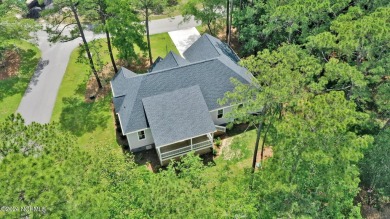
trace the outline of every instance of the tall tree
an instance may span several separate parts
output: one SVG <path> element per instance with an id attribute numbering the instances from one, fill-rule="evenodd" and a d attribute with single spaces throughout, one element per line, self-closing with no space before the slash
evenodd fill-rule
<path id="1" fill-rule="evenodd" d="M 257 138 L 260 139 L 262 125 L 266 119 L 269 126 L 275 118 L 282 114 L 286 106 L 296 104 L 302 97 L 306 96 L 313 82 L 311 79 L 321 74 L 322 68 L 317 59 L 295 45 L 284 45 L 276 51 L 271 52 L 268 50 L 260 51 L 257 56 L 252 56 L 242 61 L 242 65 L 246 67 L 256 78 L 252 84 L 246 85 L 233 80 L 233 82 L 236 86 L 234 92 L 227 92 L 224 98 L 219 102 L 222 104 L 228 103 L 236 104 L 234 110 L 226 116 L 233 118 L 235 123 L 250 122 L 255 124 L 259 124 L 259 128 Z M 260 141 L 256 140 L 253 164 L 256 164 L 257 153 Z M 247 112 L 258 112 L 261 110 L 260 114 L 251 114 Z M 243 107 L 238 105 L 243 103 Z"/>
<path id="2" fill-rule="evenodd" d="M 228 44 L 228 38 L 230 31 L 229 26 L 230 28 L 230 18 L 229 14 L 230 10 L 229 11 L 230 7 L 230 0 L 226 0 L 226 10 L 227 8 L 226 13 L 226 41 Z"/>
<path id="3" fill-rule="evenodd" d="M 304 43 L 306 38 L 311 35 L 322 32 L 328 29 L 332 20 L 340 14 L 344 12 L 349 6 L 350 0 L 328 0 L 319 2 L 311 0 L 295 0 L 291 1 L 273 0 L 261 1 L 254 1 L 253 6 L 244 8 L 241 12 L 237 14 L 234 21 L 236 26 L 240 27 L 239 39 L 243 44 L 243 52 L 246 54 L 253 54 L 265 48 L 276 49 L 282 42 L 291 43 Z"/>
<path id="4" fill-rule="evenodd" d="M 139 47 L 143 51 L 147 50 L 147 45 L 144 41 L 144 29 L 135 11 L 135 6 L 131 4 L 130 5 L 128 1 L 120 0 L 107 1 L 107 11 L 110 16 L 108 19 L 106 24 L 109 31 L 113 37 L 113 45 L 118 49 L 119 55 L 118 53 L 119 58 L 124 59 L 130 61 L 138 58 L 138 54 L 136 53 L 135 46 Z"/>
<path id="5" fill-rule="evenodd" d="M 390 156 L 390 128 L 385 128 L 378 133 L 375 137 L 375 141 L 372 147 L 369 148 L 365 153 L 364 158 L 360 164 L 362 182 L 367 191 L 371 189 L 373 194 L 381 194 L 385 196 L 390 197 L 390 159 L 388 159 Z"/>
<path id="6" fill-rule="evenodd" d="M 11 115 L 7 120 L 0 125 L 1 134 L 0 149 L 0 203 L 19 208 L 26 206 L 35 206 L 40 208 L 33 211 L 15 211 L 5 212 L 8 217 L 43 217 L 63 215 L 66 210 L 66 204 L 70 196 L 74 197 L 78 194 L 82 194 L 85 188 L 82 182 L 85 175 L 83 169 L 89 166 L 91 161 L 87 154 L 74 146 L 75 142 L 74 138 L 58 129 L 58 126 L 52 125 L 41 125 L 36 123 L 26 126 L 20 115 Z"/>
<path id="7" fill-rule="evenodd" d="M 225 8 L 225 0 L 190 0 L 184 4 L 183 9 L 183 15 L 185 20 L 189 20 L 193 15 L 196 21 L 201 21 L 202 25 L 206 25 L 210 34 L 216 36 L 218 31 L 220 28 L 219 21 L 223 16 Z"/>
<path id="8" fill-rule="evenodd" d="M 111 15 L 107 12 L 107 8 L 108 6 L 107 4 L 111 1 L 101 0 L 96 0 L 89 1 L 87 0 L 86 9 L 82 15 L 85 18 L 94 26 L 93 31 L 97 32 L 101 32 L 102 31 L 105 33 L 106 37 L 107 46 L 114 72 L 118 71 L 112 50 L 111 40 L 110 33 L 107 26 L 107 21 Z"/>
<path id="9" fill-rule="evenodd" d="M 58 0 L 53 2 L 54 7 L 46 11 L 46 15 L 50 25 L 46 27 L 46 31 L 48 32 L 50 36 L 49 40 L 52 42 L 63 41 L 69 41 L 81 37 L 83 42 L 83 46 L 87 54 L 91 70 L 94 75 L 98 85 L 100 89 L 103 87 L 94 64 L 94 61 L 91 54 L 89 46 L 84 33 L 84 30 L 79 17 L 79 8 L 83 9 L 85 7 L 84 2 L 75 2 L 71 0 Z M 64 34 L 64 30 L 65 31 L 69 30 L 66 28 L 70 28 L 70 35 Z"/>
<path id="10" fill-rule="evenodd" d="M 331 31 L 327 31 L 320 34 L 309 37 L 306 46 L 311 53 L 321 58 L 326 65 L 339 66 L 329 75 L 325 75 L 331 83 L 326 86 L 329 88 L 343 89 L 350 98 L 354 99 L 362 110 L 368 110 L 374 113 L 378 118 L 388 120 L 390 116 L 390 105 L 388 101 L 390 88 L 389 75 L 390 69 L 387 63 L 390 59 L 389 51 L 390 28 L 388 15 L 390 11 L 389 7 L 378 8 L 371 13 L 367 14 L 359 7 L 351 7 L 346 14 L 340 16 L 332 22 L 330 27 Z M 346 80 L 349 76 L 354 81 Z"/>
<path id="11" fill-rule="evenodd" d="M 260 201 L 259 210 L 264 217 L 304 217 L 325 218 L 360 217 L 359 207 L 354 206 L 354 197 L 358 194 L 359 172 L 356 164 L 363 156 L 363 150 L 372 143 L 372 136 L 359 136 L 349 130 L 350 126 L 368 119 L 366 114 L 356 112 L 354 103 L 345 99 L 343 92 L 332 92 L 319 95 L 313 97 L 305 98 L 284 112 L 284 120 L 276 125 L 276 134 L 273 140 L 274 155 L 265 165 L 264 169 L 258 173 L 255 185 L 258 189 Z"/>
<path id="12" fill-rule="evenodd" d="M 145 23 L 146 34 L 147 40 L 147 44 L 149 57 L 150 65 L 154 64 L 153 63 L 153 57 L 152 57 L 150 40 L 149 25 L 150 16 L 152 13 L 152 11 L 159 7 L 163 7 L 163 9 L 166 5 L 166 0 L 141 0 L 137 1 L 137 0 L 132 2 L 137 10 L 141 13 L 144 19 Z"/>
<path id="13" fill-rule="evenodd" d="M 135 51 L 135 45 L 139 47 L 141 50 L 145 50 L 146 46 L 144 42 L 143 26 L 136 14 L 134 6 L 127 1 L 121 0 L 114 0 L 110 1 L 104 0 L 91 0 L 87 1 L 84 1 L 85 7 L 82 16 L 91 23 L 95 32 L 105 32 L 107 45 L 114 72 L 118 72 L 112 50 L 112 45 L 116 47 L 119 53 L 119 58 L 129 62 L 133 59 L 137 59 L 138 55 Z"/>
<path id="14" fill-rule="evenodd" d="M 0 60 L 2 56 L 2 53 L 8 45 L 11 40 L 15 39 L 19 39 L 24 40 L 31 39 L 30 33 L 38 30 L 39 26 L 34 20 L 30 19 L 23 18 L 27 13 L 27 8 L 25 2 L 21 1 L 13 0 L 5 0 L 0 2 Z M 15 16 L 19 13 L 20 17 Z"/>
<path id="15" fill-rule="evenodd" d="M 227 17 L 229 17 L 229 24 L 227 28 L 229 29 L 228 40 L 228 45 L 230 45 L 232 36 L 232 23 L 233 15 L 234 9 L 233 11 L 234 5 L 234 4 L 233 0 L 229 0 L 231 1 L 230 4 L 230 8 L 226 9 L 231 12 L 228 14 L 231 14 Z"/>
<path id="16" fill-rule="evenodd" d="M 12 115 L 0 124 L 0 202 L 5 206 L 12 207 L 18 211 L 12 210 L 8 211 L 2 206 L 1 217 L 12 218 L 18 217 L 45 218 L 61 217 L 70 218 L 123 217 L 130 218 L 139 217 L 138 213 L 141 206 L 137 204 L 137 198 L 133 194 L 146 184 L 144 180 L 149 172 L 136 170 L 132 157 L 123 155 L 121 151 L 111 145 L 100 145 L 94 150 L 86 150 L 78 146 L 75 137 L 60 129 L 58 124 L 49 124 L 43 125 L 35 123 L 26 126 L 20 115 Z M 35 207 L 34 209 L 22 208 L 27 206 Z"/>

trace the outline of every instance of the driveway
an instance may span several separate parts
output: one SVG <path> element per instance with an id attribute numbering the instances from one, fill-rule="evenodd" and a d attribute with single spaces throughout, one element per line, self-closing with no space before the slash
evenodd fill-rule
<path id="1" fill-rule="evenodd" d="M 180 30 L 178 30 L 169 32 L 169 34 L 173 42 L 177 48 L 181 56 L 184 57 L 183 54 L 185 50 L 193 44 L 196 40 L 200 38 L 200 34 L 196 28 L 194 27 L 189 28 Z"/>
<path id="2" fill-rule="evenodd" d="M 43 31 L 37 32 L 38 41 L 38 45 L 42 53 L 42 59 L 25 92 L 17 111 L 19 113 L 24 117 L 26 124 L 29 124 L 34 121 L 42 124 L 50 122 L 51 117 L 58 91 L 68 64 L 71 52 L 82 42 L 81 38 L 72 41 L 61 43 L 57 43 L 50 45 L 47 41 L 47 34 Z M 192 19 L 187 23 L 183 23 L 183 16 L 175 16 L 177 17 L 150 21 L 150 33 L 155 34 L 191 27 L 198 25 L 199 24 Z M 104 37 L 104 35 L 95 35 L 89 31 L 85 31 L 85 34 L 88 41 L 98 38 Z"/>
<path id="3" fill-rule="evenodd" d="M 50 45 L 47 39 L 47 33 L 43 31 L 37 32 L 38 42 L 38 46 L 42 53 L 42 57 L 37 69 L 32 78 L 18 108 L 17 112 L 21 114 L 25 120 L 26 124 L 29 124 L 34 121 L 42 124 L 49 123 L 56 99 L 58 91 L 68 64 L 71 52 L 82 42 L 81 38 L 72 41 Z M 103 35 L 95 35 L 89 31 L 85 31 L 86 37 L 89 41 L 96 38 L 103 37 Z"/>

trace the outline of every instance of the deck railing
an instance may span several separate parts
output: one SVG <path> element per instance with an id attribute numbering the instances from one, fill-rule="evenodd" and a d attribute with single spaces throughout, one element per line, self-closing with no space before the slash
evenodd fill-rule
<path id="1" fill-rule="evenodd" d="M 192 150 L 196 151 L 197 150 L 203 149 L 208 147 L 212 147 L 212 142 L 208 140 L 206 141 L 187 146 L 176 149 L 169 151 L 161 153 L 161 158 L 162 160 L 166 160 L 171 158 L 179 156 L 184 155 Z"/>
<path id="2" fill-rule="evenodd" d="M 215 126 L 217 131 L 224 132 L 226 132 L 226 127 L 215 125 L 217 126 Z"/>

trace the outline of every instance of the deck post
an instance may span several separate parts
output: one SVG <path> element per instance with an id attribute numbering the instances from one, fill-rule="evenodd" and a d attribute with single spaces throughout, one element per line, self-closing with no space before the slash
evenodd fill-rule
<path id="1" fill-rule="evenodd" d="M 161 154 L 160 147 L 156 148 L 158 149 L 158 154 L 161 166 L 162 166 L 162 159 Z"/>

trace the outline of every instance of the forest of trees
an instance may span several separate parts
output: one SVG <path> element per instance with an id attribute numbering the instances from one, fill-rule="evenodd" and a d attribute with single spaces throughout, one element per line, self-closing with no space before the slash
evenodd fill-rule
<path id="1" fill-rule="evenodd" d="M 193 15 L 205 25 L 211 34 L 224 33 L 229 20 L 225 6 L 232 3 L 232 34 L 238 39 L 235 46 L 242 59 L 240 64 L 248 69 L 256 78 L 250 86 L 233 80 L 235 90 L 227 93 L 220 103 L 238 103 L 230 115 L 236 123 L 250 123 L 258 126 L 257 135 L 260 139 L 256 148 L 260 151 L 267 145 L 273 145 L 273 156 L 261 162 L 261 169 L 244 169 L 241 175 L 232 177 L 228 166 L 214 178 L 209 178 L 201 173 L 211 167 L 204 165 L 199 156 L 189 155 L 156 174 L 137 166 L 132 156 L 111 145 L 102 145 L 91 153 L 77 145 L 76 137 L 61 129 L 59 124 L 40 125 L 35 123 L 27 126 L 19 115 L 12 115 L 0 125 L 0 206 L 42 206 L 41 211 L 25 212 L 0 210 L 0 216 L 53 218 L 222 218 L 362 218 L 361 207 L 367 205 L 380 209 L 390 202 L 390 57 L 390 2 L 383 0 L 289 0 L 247 0 L 221 1 L 190 0 L 183 7 L 184 16 Z M 59 0 L 54 8 L 47 11 L 47 16 L 51 16 L 53 27 L 69 19 L 76 24 L 74 34 L 63 39 L 60 28 L 49 29 L 53 41 L 82 36 L 82 25 L 77 16 L 96 24 L 107 36 L 108 48 L 112 44 L 119 49 L 119 59 L 135 59 L 134 45 L 146 50 L 150 45 L 142 40 L 147 28 L 139 23 L 142 10 L 147 21 L 149 6 L 153 8 L 157 1 L 91 0 L 79 1 Z M 0 2 L 0 28 L 12 17 L 3 15 L 7 1 Z M 7 26 L 0 29 L 0 39 L 10 38 L 16 29 Z M 261 108 L 261 113 L 254 115 L 246 112 L 257 112 Z M 84 40 L 84 47 L 88 51 L 88 43 Z M 362 192 L 369 195 L 358 198 Z M 90 56 L 92 72 L 94 64 Z M 70 6 L 70 11 L 62 9 Z"/>

